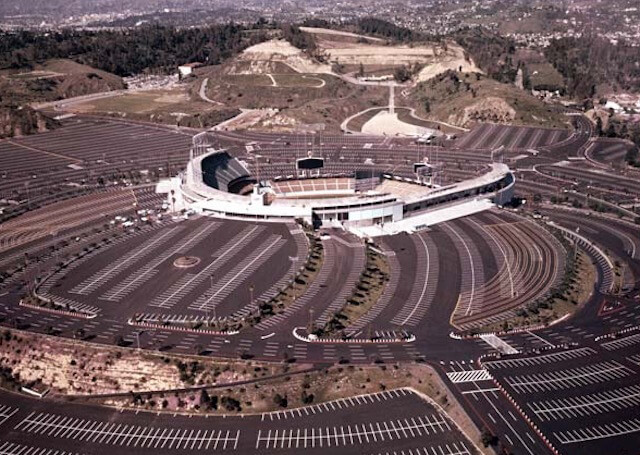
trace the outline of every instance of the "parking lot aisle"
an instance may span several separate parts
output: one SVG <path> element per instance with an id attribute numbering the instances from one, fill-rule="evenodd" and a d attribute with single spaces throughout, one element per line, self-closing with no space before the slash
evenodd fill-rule
<path id="1" fill-rule="evenodd" d="M 113 341 L 115 336 L 122 333 L 124 325 L 122 323 L 111 321 L 105 321 L 103 326 L 102 332 L 97 335 L 97 337 L 106 340 Z"/>
<path id="2" fill-rule="evenodd" d="M 414 360 L 421 358 L 422 358 L 422 355 L 420 351 L 412 344 L 403 344 L 402 347 L 404 350 L 406 354 L 409 359 Z"/>
<path id="3" fill-rule="evenodd" d="M 321 348 L 323 348 L 322 357 L 325 360 L 329 360 L 334 361 L 337 359 L 336 354 L 336 346 L 334 345 L 325 345 Z"/>
<path id="4" fill-rule="evenodd" d="M 15 414 L 18 412 L 19 408 L 5 405 L 0 405 L 0 427 Z"/>
<path id="5" fill-rule="evenodd" d="M 514 453 L 525 453 L 531 455 L 538 455 L 550 453 L 547 447 L 543 445 L 537 436 L 531 436 L 531 430 L 528 425 L 523 419 L 519 419 L 511 412 L 512 406 L 501 394 L 492 393 L 480 393 L 474 396 L 489 406 L 483 409 L 491 410 L 486 414 L 494 424 L 504 432 L 502 436 L 514 447 Z M 483 392 L 478 384 L 473 383 L 476 389 L 480 392 Z"/>
<path id="6" fill-rule="evenodd" d="M 167 339 L 171 336 L 171 332 L 162 331 L 164 332 L 158 332 L 152 333 L 152 335 L 147 341 L 147 346 L 150 347 L 160 348 L 167 344 Z"/>
<path id="7" fill-rule="evenodd" d="M 305 343 L 295 343 L 294 346 L 294 358 L 302 360 L 307 358 L 307 344 Z"/>
<path id="8" fill-rule="evenodd" d="M 213 354 L 217 353 L 220 349 L 224 342 L 222 339 L 216 338 L 212 338 L 206 348 L 212 354 Z"/>
<path id="9" fill-rule="evenodd" d="M 395 357 L 392 353 L 389 346 L 384 344 L 382 345 L 377 345 L 378 357 L 382 360 L 386 362 L 391 361 L 393 361 Z"/>
<path id="10" fill-rule="evenodd" d="M 244 353 L 248 353 L 250 351 L 253 344 L 253 340 L 247 339 L 243 339 L 238 342 L 238 346 L 237 351 L 240 354 Z"/>
<path id="11" fill-rule="evenodd" d="M 414 447 L 407 449 L 403 449 L 400 453 L 396 450 L 375 453 L 370 455 L 470 455 L 475 452 L 470 451 L 467 445 L 464 441 L 457 441 L 441 445 L 435 445 L 418 447 Z"/>
<path id="12" fill-rule="evenodd" d="M 349 345 L 349 353 L 350 359 L 357 362 L 360 361 L 366 361 L 367 357 L 364 350 L 362 346 L 358 345 Z"/>
<path id="13" fill-rule="evenodd" d="M 175 347 L 178 349 L 185 350 L 193 350 L 194 346 L 196 345 L 196 341 L 199 335 L 195 334 L 188 334 L 181 337 L 181 340 L 177 343 Z"/>
<path id="14" fill-rule="evenodd" d="M 263 354 L 266 357 L 274 357 L 278 356 L 280 343 L 276 342 L 268 342 L 264 345 L 264 349 Z"/>

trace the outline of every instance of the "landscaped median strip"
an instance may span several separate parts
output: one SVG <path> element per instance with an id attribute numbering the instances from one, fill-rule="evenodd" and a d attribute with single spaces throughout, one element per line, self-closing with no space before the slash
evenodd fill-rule
<path id="1" fill-rule="evenodd" d="M 383 338 L 384 337 L 376 338 L 340 338 L 330 337 L 332 338 L 319 337 L 312 334 L 308 335 L 299 334 L 299 331 L 306 331 L 305 327 L 298 327 L 293 329 L 292 333 L 296 339 L 305 343 L 332 344 L 336 343 L 343 344 L 369 344 L 410 343 L 416 340 L 415 334 L 408 334 L 404 337 L 400 336 Z"/>
<path id="2" fill-rule="evenodd" d="M 216 330 L 211 330 L 204 328 L 183 327 L 159 322 L 157 323 L 151 322 L 147 322 L 140 320 L 136 320 L 133 318 L 128 318 L 127 324 L 132 326 L 165 330 L 201 334 L 225 336 L 237 335 L 240 331 L 236 330 L 224 331 Z"/>
<path id="3" fill-rule="evenodd" d="M 56 306 L 52 307 L 28 303 L 21 299 L 19 305 L 27 308 L 35 310 L 40 311 L 72 317 L 87 319 L 93 319 L 98 315 L 95 313 L 87 313 L 75 310 L 58 309 Z M 54 306 L 56 304 L 50 303 Z"/>

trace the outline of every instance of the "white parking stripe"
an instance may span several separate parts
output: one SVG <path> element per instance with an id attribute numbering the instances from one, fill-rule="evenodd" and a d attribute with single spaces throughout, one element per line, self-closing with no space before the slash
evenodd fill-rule
<path id="1" fill-rule="evenodd" d="M 36 415 L 32 413 L 16 425 L 13 429 L 28 433 L 41 434 L 62 439 L 67 439 L 120 446 L 126 446 L 149 448 L 163 447 L 169 442 L 168 448 L 172 448 L 175 444 L 175 449 L 201 450 L 204 446 L 208 447 L 212 439 L 216 434 L 216 442 L 221 441 L 223 450 L 229 447 L 236 447 L 240 436 L 240 429 L 233 434 L 228 429 L 224 437 L 221 430 L 198 430 L 190 429 L 176 430 L 175 434 L 173 429 L 167 433 L 168 428 L 156 427 L 143 427 L 135 425 L 118 424 L 112 423 L 107 429 L 108 423 L 91 420 L 87 420 L 43 413 Z"/>
<path id="2" fill-rule="evenodd" d="M 303 437 L 295 436 L 298 442 L 301 438 L 305 448 L 309 445 L 313 447 L 326 447 L 353 444 L 355 441 L 354 437 L 358 438 L 358 443 L 363 444 L 363 438 L 366 443 L 390 440 L 391 441 L 415 437 L 416 433 L 421 436 L 421 430 L 428 434 L 443 433 L 451 431 L 451 427 L 446 418 L 439 414 L 429 416 L 419 417 L 417 423 L 414 418 L 410 424 L 406 419 L 403 423 L 399 420 L 378 422 L 365 424 L 360 429 L 356 423 L 353 430 L 348 424 L 346 432 L 342 426 L 339 431 L 336 427 L 331 428 L 325 427 L 311 428 L 310 432 L 305 427 Z M 266 436 L 259 430 L 256 442 L 256 450 L 281 447 L 290 439 L 293 430 L 275 431 L 274 435 L 270 429 Z"/>

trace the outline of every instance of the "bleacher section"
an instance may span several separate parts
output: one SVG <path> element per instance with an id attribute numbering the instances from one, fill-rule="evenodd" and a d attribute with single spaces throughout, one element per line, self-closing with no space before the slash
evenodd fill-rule
<path id="1" fill-rule="evenodd" d="M 225 150 L 212 154 L 204 158 L 201 163 L 201 167 L 205 184 L 211 187 L 224 191 L 229 191 L 233 183 L 241 180 L 250 179 L 250 173 L 244 165 L 235 158 L 232 158 Z"/>
<path id="2" fill-rule="evenodd" d="M 386 193 L 397 195 L 402 198 L 414 197 L 427 194 L 433 190 L 425 186 L 386 178 L 374 189 L 379 193 L 388 194 Z"/>
<path id="3" fill-rule="evenodd" d="M 323 178 L 300 179 L 294 180 L 281 180 L 272 182 L 272 188 L 278 197 L 303 197 L 306 195 L 312 195 L 333 194 L 338 195 L 353 194 L 355 191 L 355 182 L 353 178 L 345 177 L 327 177 Z"/>

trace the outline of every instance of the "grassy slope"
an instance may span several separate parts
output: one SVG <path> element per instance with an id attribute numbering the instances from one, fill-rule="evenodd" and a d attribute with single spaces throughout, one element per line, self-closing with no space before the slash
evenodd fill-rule
<path id="1" fill-rule="evenodd" d="M 31 72 L 5 71 L 0 74 L 0 84 L 6 97 L 20 104 L 37 101 L 50 101 L 88 94 L 126 88 L 122 78 L 109 73 L 76 63 L 70 60 L 56 59 L 37 66 Z"/>
<path id="2" fill-rule="evenodd" d="M 510 123 L 518 124 L 560 127 L 566 126 L 565 118 L 546 104 L 512 85 L 504 84 L 480 75 L 461 74 L 455 73 L 460 81 L 457 88 L 451 72 L 420 84 L 413 90 L 407 101 L 416 107 L 419 115 L 432 119 L 446 122 L 461 126 L 469 126 L 470 121 L 465 118 L 464 112 L 466 108 L 490 97 L 501 99 L 515 111 L 515 116 Z M 489 111 L 484 120 L 489 121 L 497 121 Z M 430 112 L 425 111 L 425 99 L 429 100 Z"/>
<path id="3" fill-rule="evenodd" d="M 52 101 L 87 94 L 125 88 L 125 85 L 120 77 L 66 60 L 59 59 L 49 61 L 36 67 L 31 72 L 7 71 L 0 71 L 0 137 L 30 134 L 55 127 L 56 123 L 41 113 L 34 112 L 26 105 L 33 102 Z"/>
<path id="4" fill-rule="evenodd" d="M 277 108 L 281 110 L 281 115 L 292 117 L 301 123 L 325 123 L 328 130 L 337 131 L 342 120 L 352 114 L 370 107 L 387 105 L 388 89 L 384 87 L 368 87 L 356 86 L 329 75 L 309 75 L 313 84 L 317 82 L 316 78 L 326 80 L 326 85 L 320 88 L 309 87 L 310 81 L 296 76 L 275 74 L 274 77 L 278 83 L 286 86 L 272 87 L 269 79 L 269 86 L 263 75 L 221 76 L 224 72 L 224 68 L 216 68 L 209 74 L 208 97 L 234 108 Z M 240 79 L 245 79 L 246 85 L 239 85 Z"/>

